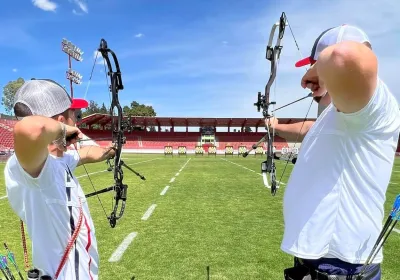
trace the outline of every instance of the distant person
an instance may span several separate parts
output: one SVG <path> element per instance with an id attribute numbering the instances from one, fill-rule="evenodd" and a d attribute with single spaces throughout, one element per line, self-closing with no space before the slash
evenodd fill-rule
<path id="1" fill-rule="evenodd" d="M 80 164 L 103 161 L 115 155 L 113 149 L 94 146 L 86 146 L 78 151 L 72 150 L 67 151 L 68 146 L 77 142 L 83 135 L 75 125 L 77 117 L 81 109 L 88 106 L 87 101 L 80 99 L 71 99 L 63 87 L 51 80 L 31 80 L 24 83 L 15 95 L 14 104 L 14 114 L 19 119 L 14 128 L 14 144 L 15 154 L 8 160 L 4 171 L 8 200 L 13 210 L 26 225 L 29 236 L 32 242 L 32 258 L 33 266 L 41 271 L 41 275 L 49 275 L 54 278 L 58 267 L 62 267 L 58 279 L 98 279 L 98 272 L 99 260 L 94 226 L 83 191 L 77 179 L 73 174 L 74 169 Z M 60 266 L 61 259 L 68 243 L 75 230 L 78 230 L 77 240 L 73 243 L 64 266 Z M 73 137 L 72 141 L 67 141 L 66 137 Z M 81 225 L 77 224 L 80 216 L 82 221 Z"/>
<path id="2" fill-rule="evenodd" d="M 390 180 L 400 129 L 400 114 L 397 101 L 387 86 L 378 76 L 378 62 L 366 34 L 358 28 L 350 25 L 342 25 L 323 32 L 316 40 L 310 56 L 298 62 L 297 67 L 311 64 L 310 68 L 301 80 L 301 87 L 310 89 L 314 96 L 327 104 L 315 122 L 307 121 L 301 131 L 302 145 L 284 195 L 284 217 L 285 229 L 281 249 L 285 252 L 294 256 L 294 267 L 291 272 L 294 279 L 300 279 L 304 267 L 314 275 L 319 272 L 340 279 L 354 279 L 356 278 L 339 278 L 359 273 L 374 245 L 382 228 L 386 193 Z M 289 124 L 279 124 L 278 119 L 266 120 L 266 124 L 274 128 L 278 135 L 292 142 L 297 136 L 303 123 Z M 368 266 L 363 280 L 381 280 L 381 263 L 384 258 L 380 250 L 372 265 Z"/>

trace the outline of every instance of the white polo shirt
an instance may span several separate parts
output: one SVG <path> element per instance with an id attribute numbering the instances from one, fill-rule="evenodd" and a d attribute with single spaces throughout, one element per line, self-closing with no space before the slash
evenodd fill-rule
<path id="1" fill-rule="evenodd" d="M 359 112 L 348 114 L 338 112 L 332 103 L 325 109 L 311 128 L 302 143 L 298 158 L 289 180 L 284 196 L 284 215 L 285 229 L 281 249 L 289 254 L 306 259 L 317 259 L 323 257 L 336 257 L 346 262 L 359 264 L 365 262 L 373 247 L 382 228 L 382 224 L 388 213 L 384 213 L 385 194 L 390 180 L 400 129 L 400 116 L 398 102 L 383 82 L 379 78 L 376 91 L 368 104 Z M 383 258 L 381 250 L 375 258 L 374 263 L 380 263 Z"/>
<path id="2" fill-rule="evenodd" d="M 76 241 L 69 254 L 68 259 L 58 279 L 66 279 L 70 280 L 77 279 L 98 279 L 98 271 L 99 259 L 95 231 L 85 196 L 79 183 L 72 173 L 79 161 L 78 151 L 70 150 L 61 159 L 49 155 L 41 172 L 37 178 L 32 178 L 20 165 L 15 154 L 8 160 L 4 171 L 8 198 L 10 204 L 15 213 L 20 217 L 27 227 L 27 231 L 32 242 L 32 258 L 33 266 L 54 277 L 56 271 L 69 240 L 78 222 L 79 214 L 79 197 L 82 204 L 84 215 L 80 232 Z"/>

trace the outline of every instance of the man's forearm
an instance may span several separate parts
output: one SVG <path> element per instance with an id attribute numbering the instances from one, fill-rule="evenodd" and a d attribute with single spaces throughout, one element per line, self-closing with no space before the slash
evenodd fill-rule
<path id="1" fill-rule="evenodd" d="M 275 127 L 275 134 L 283 138 L 287 141 L 293 142 L 294 141 L 299 140 L 297 141 L 302 141 L 309 130 L 314 123 L 314 121 L 305 121 L 303 126 L 303 122 L 301 122 L 290 124 L 277 124 Z"/>
<path id="2" fill-rule="evenodd" d="M 53 119 L 45 117 L 39 116 L 29 116 L 18 122 L 17 123 L 14 128 L 14 133 L 15 141 L 18 142 L 19 140 L 24 141 L 34 142 L 36 147 L 42 147 L 47 149 L 47 145 L 51 144 L 55 140 L 61 137 L 63 133 L 62 126 L 59 122 Z"/>
<path id="3" fill-rule="evenodd" d="M 55 140 L 60 139 L 63 135 L 62 125 L 57 121 L 53 119 L 41 116 L 29 116 L 18 122 L 14 127 L 14 149 L 19 162 L 24 169 L 32 176 L 38 175 L 48 155 L 48 145 L 52 143 Z"/>
<path id="4" fill-rule="evenodd" d="M 108 159 L 113 157 L 115 155 L 115 151 L 113 147 L 108 147 L 104 148 L 96 146 L 85 146 L 79 150 L 80 161 L 79 165 L 82 164 L 99 162 L 104 161 Z"/>

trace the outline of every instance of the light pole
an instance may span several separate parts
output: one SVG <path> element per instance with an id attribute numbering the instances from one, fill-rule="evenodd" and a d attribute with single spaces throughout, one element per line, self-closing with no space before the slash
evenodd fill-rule
<path id="1" fill-rule="evenodd" d="M 66 39 L 64 38 L 63 37 L 62 44 L 62 51 L 68 55 L 69 68 L 66 72 L 66 77 L 70 82 L 70 94 L 72 99 L 73 97 L 73 83 L 77 84 L 81 84 L 82 75 L 80 75 L 77 71 L 73 70 L 72 69 L 72 64 L 71 57 L 77 61 L 80 62 L 83 60 L 82 55 L 83 55 L 83 51 L 79 48 Z"/>

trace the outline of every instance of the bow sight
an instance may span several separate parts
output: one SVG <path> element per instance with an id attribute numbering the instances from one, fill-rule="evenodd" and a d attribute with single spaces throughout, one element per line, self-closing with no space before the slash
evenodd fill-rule
<path id="1" fill-rule="evenodd" d="M 266 118 L 270 118 L 271 116 L 268 111 L 269 106 L 272 105 L 276 105 L 276 102 L 269 102 L 269 96 L 266 95 L 268 94 L 262 95 L 261 92 L 258 92 L 258 95 L 257 102 L 253 105 L 257 107 L 257 112 L 261 112 L 260 111 L 262 108 L 262 113 L 265 119 Z"/>

